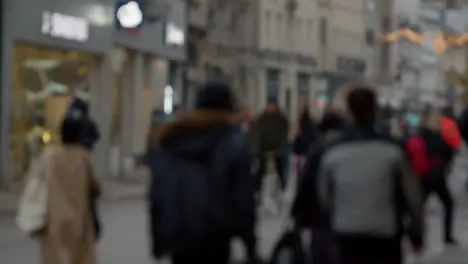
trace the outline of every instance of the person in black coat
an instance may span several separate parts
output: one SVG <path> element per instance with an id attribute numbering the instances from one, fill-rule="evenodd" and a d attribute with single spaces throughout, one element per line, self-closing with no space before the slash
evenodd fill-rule
<path id="1" fill-rule="evenodd" d="M 256 221 L 254 192 L 255 188 L 254 179 L 251 173 L 251 163 L 250 146 L 247 135 L 241 131 L 234 117 L 235 111 L 234 99 L 229 85 L 220 80 L 207 82 L 198 92 L 195 110 L 183 114 L 164 124 L 151 136 L 148 159 L 151 173 L 151 182 L 149 196 L 150 233 L 153 257 L 157 259 L 168 254 L 174 264 L 199 263 L 227 264 L 229 261 L 231 240 L 238 235 L 246 245 L 247 257 L 252 264 L 257 262 L 255 226 Z M 193 190 L 199 190 L 203 187 L 209 188 L 210 192 L 198 193 L 195 197 Z M 195 163 L 202 164 L 206 171 L 193 170 Z M 185 184 L 179 183 L 172 185 L 178 179 L 174 175 L 186 178 Z M 203 204 L 212 209 L 201 212 L 197 210 Z M 190 237 L 195 233 L 202 235 L 201 239 Z M 190 217 L 181 217 L 190 210 Z M 209 195 L 211 199 L 203 199 L 203 195 Z M 198 226 L 197 232 L 192 232 L 194 226 Z M 186 192 L 180 193 L 181 188 Z M 210 201 L 209 206 L 204 203 Z M 167 186 L 180 186 L 170 188 Z M 192 182 L 188 183 L 189 178 Z"/>
<path id="2" fill-rule="evenodd" d="M 316 140 L 318 135 L 316 125 L 314 121 L 309 112 L 308 107 L 305 108 L 300 117 L 298 127 L 298 132 L 293 145 L 293 152 L 297 155 L 302 156 L 306 154 L 310 146 Z"/>
<path id="3" fill-rule="evenodd" d="M 95 145 L 100 139 L 100 134 L 97 126 L 94 120 L 90 116 L 89 111 L 89 107 L 88 103 L 83 100 L 79 98 L 74 98 L 71 104 L 69 109 L 68 114 L 72 114 L 74 111 L 78 111 L 81 115 L 81 119 L 83 123 L 82 140 L 82 145 L 91 150 L 93 149 Z"/>
<path id="4" fill-rule="evenodd" d="M 429 174 L 423 177 L 422 181 L 426 196 L 427 197 L 433 193 L 437 195 L 441 202 L 444 208 L 444 224 L 443 228 L 444 242 L 447 244 L 456 244 L 457 242 L 453 236 L 453 226 L 455 206 L 453 197 L 448 184 L 448 176 L 455 154 L 455 149 L 445 142 L 439 129 L 440 119 L 437 114 L 431 113 L 426 119 L 420 133 L 424 139 L 426 144 L 426 152 L 431 164 L 431 168 Z"/>
<path id="5" fill-rule="evenodd" d="M 297 226 L 301 228 L 311 229 L 313 233 L 312 246 L 312 257 L 313 263 L 330 264 L 338 264 L 337 246 L 329 229 L 329 217 L 325 211 L 319 206 L 318 199 L 318 181 L 317 177 L 320 158 L 327 144 L 331 142 L 341 135 L 348 125 L 347 120 L 337 113 L 330 111 L 323 118 L 319 126 L 320 138 L 310 148 L 308 152 L 302 178 L 299 183 L 297 194 L 293 205 L 291 214 Z"/>

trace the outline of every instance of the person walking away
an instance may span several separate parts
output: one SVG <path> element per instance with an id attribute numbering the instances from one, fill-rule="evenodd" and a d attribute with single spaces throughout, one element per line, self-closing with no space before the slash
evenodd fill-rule
<path id="1" fill-rule="evenodd" d="M 68 116 L 63 122 L 61 128 L 61 144 L 47 147 L 43 153 L 32 167 L 27 181 L 40 179 L 45 182 L 47 193 L 46 215 L 44 225 L 41 229 L 35 231 L 32 235 L 40 244 L 40 264 L 60 264 L 64 263 L 75 264 L 96 264 L 96 235 L 92 220 L 92 211 L 90 207 L 90 192 L 100 193 L 100 185 L 94 171 L 89 152 L 81 144 L 82 123 L 79 117 L 75 118 Z"/>
<path id="2" fill-rule="evenodd" d="M 80 142 L 83 147 L 92 152 L 96 143 L 100 140 L 100 134 L 97 125 L 94 120 L 90 117 L 89 110 L 89 104 L 83 100 L 75 96 L 68 110 L 67 115 L 68 117 L 75 118 L 79 117 L 79 120 L 82 124 L 81 128 Z M 94 225 L 96 229 L 97 237 L 100 238 L 102 231 L 102 226 L 98 211 L 98 200 L 99 194 L 94 192 L 90 194 L 91 198 L 91 207 Z"/>
<path id="3" fill-rule="evenodd" d="M 375 131 L 375 124 L 378 105 L 375 93 L 372 89 L 365 86 L 356 86 L 347 96 L 347 107 L 353 123 L 352 127 L 335 141 L 327 146 L 314 162 L 318 164 L 318 183 L 319 205 L 330 217 L 330 227 L 337 240 L 342 264 L 398 264 L 403 263 L 401 243 L 404 232 L 409 232 L 413 247 L 418 251 L 422 248 L 424 227 L 423 194 L 421 186 L 417 178 L 410 168 L 405 151 L 400 145 L 379 134 Z M 410 223 L 406 231 L 404 223 Z"/>
<path id="4" fill-rule="evenodd" d="M 230 241 L 238 235 L 244 242 L 249 261 L 253 263 L 259 260 L 256 253 L 254 181 L 250 171 L 251 159 L 249 153 L 250 149 L 246 135 L 240 131 L 234 117 L 234 97 L 229 86 L 220 80 L 207 82 L 197 95 L 196 110 L 177 117 L 169 123 L 162 125 L 158 134 L 153 135 L 153 144 L 149 151 L 149 162 L 151 174 L 151 185 L 149 193 L 149 205 L 152 251 L 155 260 L 169 255 L 173 264 L 201 263 L 212 264 L 227 264 L 230 259 Z"/>
<path id="5" fill-rule="evenodd" d="M 318 136 L 316 125 L 310 113 L 308 106 L 306 105 L 300 116 L 297 127 L 297 131 L 296 136 L 293 143 L 293 152 L 296 157 L 296 170 L 298 175 L 301 173 L 305 156 L 308 151 L 310 146 L 314 143 Z"/>
<path id="6" fill-rule="evenodd" d="M 467 141 L 468 143 L 468 106 L 466 107 L 465 107 L 461 114 L 459 121 L 458 119 L 458 124 L 461 135 L 466 144 Z"/>
<path id="7" fill-rule="evenodd" d="M 328 112 L 324 116 L 319 126 L 320 138 L 313 144 L 309 150 L 306 160 L 301 181 L 299 182 L 297 194 L 292 207 L 292 217 L 297 226 L 301 229 L 308 229 L 312 230 L 312 244 L 311 251 L 312 263 L 331 264 L 338 264 L 338 252 L 337 245 L 329 229 L 328 216 L 324 210 L 318 205 L 317 183 L 319 160 L 318 156 L 321 156 L 327 145 L 336 140 L 345 129 L 347 125 L 347 121 L 343 117 L 336 113 L 332 112 Z"/>
<path id="8" fill-rule="evenodd" d="M 463 139 L 459 129 L 459 127 L 456 121 L 454 115 L 453 110 L 451 107 L 447 107 L 443 109 L 443 116 L 441 119 L 441 131 L 444 141 L 452 147 L 457 150 L 461 147 Z"/>
<path id="9" fill-rule="evenodd" d="M 239 112 L 240 113 L 236 114 L 235 121 L 240 132 L 247 136 L 249 141 L 250 151 L 251 156 L 254 157 L 258 155 L 258 151 L 256 141 L 255 143 L 256 138 L 255 133 L 256 135 L 256 130 L 254 121 L 252 117 L 252 110 L 249 105 L 245 105 Z M 256 164 L 253 158 L 252 163 L 251 170 L 253 174 L 255 174 L 256 168 Z"/>
<path id="10" fill-rule="evenodd" d="M 468 105 L 466 105 L 462 112 L 458 121 L 459 130 L 463 140 L 465 144 L 465 149 L 468 141 Z M 465 184 L 466 188 L 467 190 L 468 188 L 468 179 Z"/>
<path id="11" fill-rule="evenodd" d="M 248 134 L 250 134 L 252 129 L 253 124 L 252 115 L 252 111 L 250 106 L 246 105 L 241 110 L 238 115 L 237 120 L 239 124 L 242 131 Z"/>
<path id="12" fill-rule="evenodd" d="M 441 201 L 444 208 L 443 236 L 445 244 L 455 244 L 457 243 L 453 236 L 454 206 L 454 200 L 452 195 L 448 186 L 448 181 L 450 169 L 455 153 L 455 149 L 445 141 L 441 132 L 441 115 L 436 111 L 431 111 L 425 119 L 420 135 L 410 138 L 406 144 L 412 163 L 413 170 L 419 175 L 424 188 L 426 200 L 430 194 L 435 193 Z"/>
<path id="13" fill-rule="evenodd" d="M 81 144 L 90 150 L 94 150 L 93 149 L 95 145 L 99 140 L 100 136 L 99 130 L 94 120 L 90 116 L 89 111 L 89 107 L 88 103 L 83 100 L 79 98 L 75 97 L 72 102 L 69 108 L 68 115 L 73 111 L 79 111 L 83 116 L 81 120 L 83 123 L 83 127 L 81 139 Z"/>
<path id="14" fill-rule="evenodd" d="M 281 190 L 284 191 L 286 186 L 286 175 L 285 166 L 288 141 L 289 125 L 287 117 L 281 112 L 275 99 L 268 100 L 268 102 L 266 111 L 259 116 L 255 122 L 256 132 L 256 137 L 255 141 L 258 145 L 259 154 L 258 159 L 259 167 L 256 176 L 256 191 L 259 192 L 261 190 L 263 178 L 266 173 L 267 160 L 269 156 L 273 156 L 276 170 L 281 184 Z"/>

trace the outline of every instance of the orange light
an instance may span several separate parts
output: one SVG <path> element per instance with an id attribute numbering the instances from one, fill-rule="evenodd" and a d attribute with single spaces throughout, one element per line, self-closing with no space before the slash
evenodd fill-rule
<path id="1" fill-rule="evenodd" d="M 457 46 L 468 45 L 468 34 L 457 35 L 449 36 L 444 36 L 443 32 L 439 32 L 438 36 L 435 41 L 433 45 L 435 52 L 441 54 L 445 52 L 451 46 Z M 406 38 L 408 40 L 413 43 L 422 44 L 423 42 L 423 35 L 416 32 L 408 28 L 402 28 L 392 32 L 385 35 L 379 33 L 377 39 L 382 42 L 392 42 L 402 37 Z"/>
<path id="2" fill-rule="evenodd" d="M 437 53 L 440 54 L 444 53 L 447 49 L 448 48 L 448 44 L 445 38 L 445 37 L 442 32 L 439 32 L 434 44 L 434 48 Z"/>

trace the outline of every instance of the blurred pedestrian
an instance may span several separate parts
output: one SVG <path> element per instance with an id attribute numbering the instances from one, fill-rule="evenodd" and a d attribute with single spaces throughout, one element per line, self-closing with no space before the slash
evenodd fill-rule
<path id="1" fill-rule="evenodd" d="M 32 167 L 27 181 L 27 185 L 36 179 L 43 182 L 46 187 L 47 195 L 44 219 L 43 225 L 34 230 L 32 236 L 36 237 L 40 244 L 41 264 L 60 264 L 64 263 L 77 264 L 91 264 L 96 263 L 96 250 L 95 241 L 97 236 L 96 229 L 92 222 L 91 193 L 100 193 L 100 185 L 94 171 L 89 151 L 81 145 L 81 133 L 83 128 L 80 115 L 69 114 L 63 122 L 61 128 L 61 135 L 62 143 L 58 145 L 47 147 L 43 153 Z M 32 191 L 30 185 L 25 191 Z M 40 208 L 39 204 L 30 210 Z M 19 214 L 19 222 L 23 222 Z"/>
<path id="2" fill-rule="evenodd" d="M 75 97 L 72 102 L 69 108 L 68 115 L 73 111 L 80 111 L 82 116 L 81 121 L 83 124 L 81 139 L 81 144 L 87 148 L 87 149 L 92 150 L 97 142 L 99 142 L 100 136 L 99 130 L 95 121 L 91 117 L 89 113 L 89 106 L 87 102 L 77 97 Z"/>
<path id="3" fill-rule="evenodd" d="M 293 143 L 293 152 L 296 157 L 296 170 L 299 175 L 302 170 L 302 166 L 306 155 L 308 151 L 310 146 L 317 140 L 318 133 L 315 121 L 312 116 L 310 112 L 309 108 L 306 104 L 299 118 L 297 126 L 296 136 Z"/>
<path id="4" fill-rule="evenodd" d="M 252 115 L 252 111 L 250 106 L 247 105 L 242 108 L 237 117 L 238 122 L 240 125 L 241 130 L 246 133 L 250 133 L 251 129 L 252 131 L 253 120 Z"/>
<path id="5" fill-rule="evenodd" d="M 465 105 L 465 107 L 462 111 L 462 112 L 458 121 L 459 130 L 463 140 L 465 144 L 465 149 L 468 142 L 468 105 Z M 468 179 L 465 184 L 467 189 L 468 189 Z"/>
<path id="6" fill-rule="evenodd" d="M 441 132 L 441 114 L 436 111 L 431 111 L 424 121 L 422 130 L 420 134 L 422 145 L 419 152 L 415 151 L 416 147 L 411 148 L 414 152 L 410 154 L 413 165 L 413 170 L 418 173 L 423 184 L 426 196 L 426 200 L 430 194 L 435 193 L 439 198 L 444 208 L 443 235 L 445 243 L 450 244 L 457 244 L 453 236 L 454 206 L 454 200 L 449 189 L 448 184 L 449 175 L 455 152 L 455 149 L 446 142 L 445 142 Z M 410 141 L 406 142 L 408 147 Z M 413 141 L 418 138 L 412 138 Z"/>
<path id="7" fill-rule="evenodd" d="M 251 162 L 249 144 L 246 135 L 239 130 L 234 118 L 234 97 L 229 86 L 221 80 L 215 80 L 207 83 L 197 94 L 196 110 L 177 117 L 172 121 L 163 125 L 153 137 L 149 155 L 149 163 L 151 174 L 151 184 L 149 196 L 149 204 L 152 250 L 155 259 L 170 255 L 173 264 L 202 263 L 225 264 L 229 263 L 231 240 L 238 235 L 244 242 L 249 260 L 253 262 L 258 260 L 256 252 L 255 219 L 254 180 L 250 171 Z"/>
<path id="8" fill-rule="evenodd" d="M 299 181 L 297 195 L 292 207 L 292 215 L 298 227 L 312 230 L 312 246 L 311 251 L 312 259 L 312 263 L 331 264 L 338 264 L 338 250 L 337 245 L 330 230 L 328 221 L 329 217 L 325 211 L 318 205 L 318 196 L 317 179 L 319 171 L 319 158 L 328 145 L 338 138 L 343 132 L 348 124 L 345 118 L 334 112 L 327 112 L 324 116 L 319 126 L 320 138 L 312 146 L 309 150 L 306 160 L 301 180 Z"/>
<path id="9" fill-rule="evenodd" d="M 256 135 L 255 137 L 256 132 L 255 123 L 253 119 L 251 107 L 249 105 L 245 105 L 239 112 L 236 116 L 235 118 L 235 122 L 237 123 L 239 129 L 242 133 L 246 135 L 249 141 L 250 151 L 252 158 L 256 156 L 258 152 L 256 141 Z M 256 164 L 254 159 L 252 159 L 253 164 L 252 169 L 253 173 L 255 173 L 255 166 Z"/>
<path id="10" fill-rule="evenodd" d="M 341 256 L 341 264 L 396 264 L 403 263 L 403 254 L 401 246 L 403 231 L 403 216 L 408 216 L 411 224 L 409 231 L 414 246 L 418 251 L 422 247 L 424 215 L 423 210 L 423 194 L 420 184 L 411 169 L 407 161 L 406 155 L 400 145 L 382 136 L 375 131 L 375 124 L 378 108 L 375 93 L 372 89 L 364 86 L 354 86 L 347 96 L 347 107 L 353 124 L 351 128 L 336 140 L 325 148 L 311 163 L 318 164 L 318 182 L 319 204 L 327 213 L 330 217 L 330 229 L 335 235 Z"/>
<path id="11" fill-rule="evenodd" d="M 441 131 L 444 141 L 452 147 L 457 150 L 461 147 L 463 139 L 461 134 L 457 123 L 455 117 L 452 107 L 448 106 L 443 109 L 443 118 L 442 116 L 440 123 Z"/>
<path id="12" fill-rule="evenodd" d="M 257 193 L 261 190 L 263 178 L 266 173 L 266 169 L 268 158 L 272 157 L 274 160 L 276 171 L 281 183 L 281 190 L 284 190 L 286 186 L 286 168 L 288 144 L 289 122 L 285 114 L 280 111 L 276 98 L 268 101 L 268 102 L 266 111 L 259 116 L 255 122 L 256 136 L 255 142 L 258 144 L 258 159 L 259 167 L 255 177 L 257 182 L 256 187 Z"/>
<path id="13" fill-rule="evenodd" d="M 81 122 L 81 129 L 80 142 L 82 146 L 91 152 L 93 151 L 95 144 L 99 141 L 100 137 L 99 130 L 95 121 L 91 117 L 89 111 L 89 103 L 75 96 L 69 108 L 65 119 L 69 118 L 73 119 L 79 117 L 79 122 Z M 99 214 L 98 202 L 97 201 L 98 197 L 98 193 L 91 193 L 92 199 L 91 207 L 94 225 L 96 229 L 97 236 L 100 237 L 102 232 L 102 225 Z"/>
<path id="14" fill-rule="evenodd" d="M 463 139 L 465 141 L 465 145 L 468 141 L 468 106 L 464 108 L 458 121 L 459 128 Z"/>

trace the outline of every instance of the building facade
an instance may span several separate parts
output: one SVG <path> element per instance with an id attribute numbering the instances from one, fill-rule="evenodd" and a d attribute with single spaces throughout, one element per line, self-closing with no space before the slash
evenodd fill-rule
<path id="1" fill-rule="evenodd" d="M 102 176 L 118 176 L 123 169 L 132 167 L 134 157 L 143 153 L 152 109 L 162 105 L 165 86 L 171 86 L 176 94 L 182 89 L 182 71 L 186 53 L 184 36 L 186 25 L 185 4 L 175 0 L 165 22 L 144 23 L 130 28 L 116 26 L 116 20 L 124 19 L 116 12 L 130 1 L 78 1 L 40 0 L 36 1 L 18 0 L 4 0 L 2 8 L 2 70 L 0 159 L 2 171 L 0 179 L 2 183 L 21 180 L 31 161 L 44 143 L 57 140 L 60 124 L 72 97 L 77 96 L 89 102 L 91 115 L 96 120 L 102 136 L 95 150 L 95 161 Z M 144 8 L 140 6 L 139 10 L 125 10 L 133 16 L 144 16 Z"/>
<path id="2" fill-rule="evenodd" d="M 263 110 L 268 99 L 276 99 L 289 115 L 291 120 L 295 120 L 303 105 L 313 103 L 315 96 L 313 85 L 319 71 L 319 47 L 318 36 L 319 20 L 317 14 L 317 2 L 302 0 L 279 0 L 275 1 L 261 0 L 258 5 L 257 14 L 259 21 L 257 25 L 258 35 L 258 67 L 254 77 L 257 90 L 256 99 L 258 111 Z"/>
<path id="3" fill-rule="evenodd" d="M 369 12 L 368 7 L 368 1 L 362 0 L 340 0 L 328 1 L 318 1 L 318 23 L 319 55 L 320 53 L 319 63 L 322 77 L 327 83 L 327 98 L 336 98 L 336 107 L 343 108 L 343 100 L 344 91 L 339 93 L 339 89 L 349 82 L 357 81 L 361 81 L 366 78 L 366 71 L 368 63 L 369 50 L 368 35 L 366 20 Z"/>
<path id="4" fill-rule="evenodd" d="M 215 73 L 222 73 L 227 80 L 231 82 L 243 104 L 250 104 L 255 112 L 261 112 L 269 99 L 276 99 L 293 120 L 303 105 L 307 104 L 313 108 L 318 105 L 322 107 L 327 98 L 346 82 L 364 77 L 366 66 L 366 34 L 364 0 L 313 1 L 305 0 L 216 1 L 197 0 L 195 6 L 191 7 L 189 38 L 189 55 L 191 63 L 189 74 L 191 83 L 198 85 Z"/>
<path id="5" fill-rule="evenodd" d="M 189 84 L 187 100 L 193 104 L 197 89 L 208 79 L 218 75 L 230 83 L 233 87 L 239 100 L 239 104 L 250 104 L 251 96 L 254 86 L 249 80 L 251 73 L 256 67 L 257 20 L 256 11 L 259 4 L 255 1 L 228 1 L 194 0 L 189 7 L 189 29 L 188 33 L 189 43 L 188 53 L 189 59 L 188 79 Z"/>

